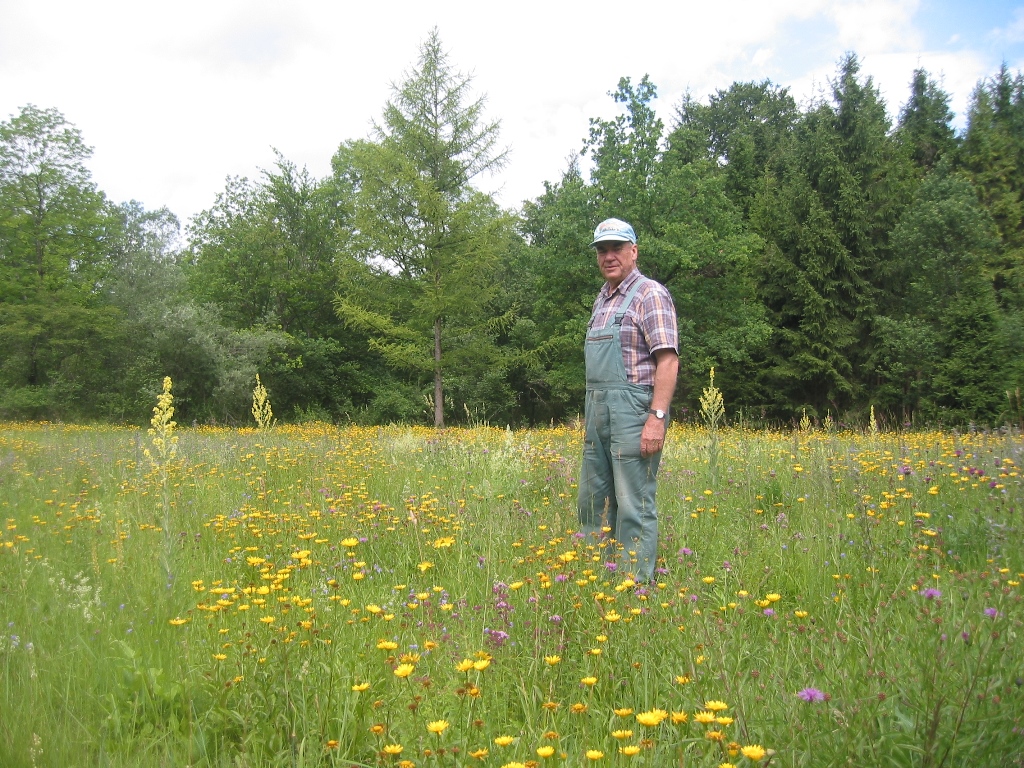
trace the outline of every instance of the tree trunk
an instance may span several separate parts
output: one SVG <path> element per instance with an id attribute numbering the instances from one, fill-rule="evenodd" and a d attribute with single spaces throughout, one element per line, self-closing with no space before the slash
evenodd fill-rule
<path id="1" fill-rule="evenodd" d="M 441 318 L 437 317 L 434 322 L 434 411 L 435 427 L 440 428 L 444 428 L 443 403 L 443 392 L 441 358 Z"/>

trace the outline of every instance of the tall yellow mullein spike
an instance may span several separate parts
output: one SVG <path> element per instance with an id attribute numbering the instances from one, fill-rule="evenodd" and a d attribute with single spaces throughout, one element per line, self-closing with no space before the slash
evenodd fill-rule
<path id="1" fill-rule="evenodd" d="M 272 424 L 273 414 L 267 390 L 262 384 L 260 380 L 259 374 L 256 374 L 256 386 L 253 391 L 253 398 L 252 413 L 259 429 L 265 430 Z"/>

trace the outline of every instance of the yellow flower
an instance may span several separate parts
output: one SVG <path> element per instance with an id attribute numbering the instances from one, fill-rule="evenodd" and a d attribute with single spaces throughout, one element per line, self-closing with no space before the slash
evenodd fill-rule
<path id="1" fill-rule="evenodd" d="M 794 613 L 795 617 L 802 619 L 808 617 L 808 612 L 803 610 L 795 610 Z"/>
<path id="2" fill-rule="evenodd" d="M 673 724 L 678 724 L 687 722 L 688 718 L 688 713 L 680 711 L 675 711 L 671 713 L 671 719 Z"/>
<path id="3" fill-rule="evenodd" d="M 732 724 L 735 720 L 731 717 L 725 716 L 716 717 L 716 723 L 723 725 L 728 725 Z"/>
<path id="4" fill-rule="evenodd" d="M 275 617 L 273 616 L 265 616 L 260 618 L 261 623 L 269 624 L 273 623 L 275 621 Z"/>
<path id="5" fill-rule="evenodd" d="M 705 576 L 707 577 L 703 577 L 702 581 L 707 584 L 711 584 L 715 582 L 715 577 L 711 576 Z"/>
<path id="6" fill-rule="evenodd" d="M 618 748 L 620 753 L 626 756 L 633 756 L 637 755 L 640 751 L 640 747 L 635 745 L 629 745 Z"/>
<path id="7" fill-rule="evenodd" d="M 389 651 L 397 649 L 398 645 L 396 642 L 381 639 L 383 640 L 379 641 L 376 647 L 381 650 L 387 650 Z"/>
<path id="8" fill-rule="evenodd" d="M 690 683 L 691 681 L 690 677 L 685 675 L 675 676 L 675 680 L 677 684 L 684 685 Z"/>
<path id="9" fill-rule="evenodd" d="M 352 691 L 357 692 L 361 692 L 366 690 L 371 686 L 367 681 L 362 683 L 354 684 L 352 687 Z"/>
<path id="10" fill-rule="evenodd" d="M 712 712 L 702 711 L 694 714 L 693 720 L 698 723 L 707 724 L 711 723 L 715 721 L 715 716 Z"/>
<path id="11" fill-rule="evenodd" d="M 609 622 L 616 622 L 620 620 L 621 616 L 613 609 L 607 612 L 604 616 L 604 619 Z"/>
<path id="12" fill-rule="evenodd" d="M 458 663 L 456 667 L 457 671 L 462 672 L 467 672 L 473 668 L 474 664 L 473 660 L 467 658 Z"/>
<path id="13" fill-rule="evenodd" d="M 614 730 L 611 734 L 614 738 L 620 740 L 624 740 L 632 737 L 633 733 L 631 730 L 623 730 Z"/>
<path id="14" fill-rule="evenodd" d="M 446 720 L 439 720 L 428 723 L 427 728 L 428 731 L 439 735 L 451 725 Z"/>
<path id="15" fill-rule="evenodd" d="M 590 749 L 592 750 L 587 750 L 586 755 L 587 758 L 593 761 L 601 760 L 604 756 L 604 753 L 600 751 L 595 749 Z"/>
<path id="16" fill-rule="evenodd" d="M 169 624 L 176 626 L 181 626 L 190 620 L 186 618 L 181 618 L 180 617 L 173 619 L 169 620 Z"/>
<path id="17" fill-rule="evenodd" d="M 515 739 L 511 736 L 505 735 L 494 738 L 494 743 L 499 746 L 507 746 L 513 743 Z"/>
<path id="18" fill-rule="evenodd" d="M 470 756 L 476 759 L 482 759 L 486 758 L 489 753 L 489 750 L 485 748 L 481 748 L 468 752 Z"/>
<path id="19" fill-rule="evenodd" d="M 715 730 L 710 730 L 705 733 L 705 738 L 715 741 L 721 742 L 725 740 L 725 735 L 723 732 Z"/>
<path id="20" fill-rule="evenodd" d="M 473 662 L 473 668 L 478 671 L 482 671 L 486 669 L 490 664 L 490 659 L 481 659 Z"/>
<path id="21" fill-rule="evenodd" d="M 412 664 L 404 663 L 398 666 L 394 671 L 395 675 L 400 678 L 406 678 L 412 674 L 415 668 Z"/>
<path id="22" fill-rule="evenodd" d="M 554 754 L 555 750 L 553 746 L 547 745 L 536 748 L 537 755 L 543 758 L 547 758 Z"/>
<path id="23" fill-rule="evenodd" d="M 725 710 L 729 708 L 727 704 L 721 701 L 715 700 L 705 702 L 704 709 L 714 712 L 721 711 Z"/>
<path id="24" fill-rule="evenodd" d="M 658 725 L 669 716 L 665 710 L 655 709 L 650 711 L 637 714 L 636 717 L 637 721 L 646 726 L 653 727 Z"/>
<path id="25" fill-rule="evenodd" d="M 391 755 L 396 755 L 400 754 L 403 750 L 403 746 L 399 744 L 390 744 L 384 746 L 382 751 L 386 754 Z"/>
<path id="26" fill-rule="evenodd" d="M 614 714 L 620 717 L 627 717 L 635 711 L 631 708 L 623 708 L 619 709 L 613 709 Z"/>
<path id="27" fill-rule="evenodd" d="M 586 704 L 577 702 L 571 705 L 570 709 L 572 713 L 579 714 L 584 713 L 588 711 L 588 705 Z"/>
<path id="28" fill-rule="evenodd" d="M 506 764 L 501 768 L 526 768 L 525 764 L 518 762 L 511 762 Z"/>
<path id="29" fill-rule="evenodd" d="M 213 658 L 219 661 L 224 661 L 227 657 L 224 653 L 213 654 Z"/>
<path id="30" fill-rule="evenodd" d="M 782 596 L 777 593 L 770 593 L 766 595 L 766 599 L 770 602 L 776 602 L 780 600 Z"/>
<path id="31" fill-rule="evenodd" d="M 766 750 L 760 745 L 755 744 L 742 747 L 740 752 L 747 758 L 754 761 L 760 761 L 766 754 Z"/>
<path id="32" fill-rule="evenodd" d="M 356 547 L 359 542 L 357 538 L 351 537 L 342 540 L 340 545 L 350 548 Z"/>
<path id="33" fill-rule="evenodd" d="M 561 661 L 561 657 L 557 655 L 544 656 L 545 661 L 548 665 L 553 666 L 557 664 Z"/>
<path id="34" fill-rule="evenodd" d="M 402 663 L 414 664 L 419 662 L 420 658 L 420 654 L 413 652 L 402 654 L 399 660 Z"/>
<path id="35" fill-rule="evenodd" d="M 425 573 L 427 570 L 433 567 L 433 563 L 428 561 L 420 562 L 417 567 L 418 567 L 420 571 Z"/>
<path id="36" fill-rule="evenodd" d="M 598 682 L 596 677 L 589 676 L 581 679 L 581 684 L 588 686 L 593 686 Z"/>

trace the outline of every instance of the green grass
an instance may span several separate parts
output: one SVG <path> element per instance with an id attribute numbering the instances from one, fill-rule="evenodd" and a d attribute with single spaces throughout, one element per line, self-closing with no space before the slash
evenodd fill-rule
<path id="1" fill-rule="evenodd" d="M 660 475 L 661 567 L 657 590 L 628 589 L 629 553 L 575 536 L 575 486 L 581 435 L 568 429 L 530 431 L 304 427 L 269 430 L 180 430 L 176 458 L 154 465 L 144 454 L 153 439 L 140 430 L 9 423 L 0 429 L 0 766 L 375 766 L 408 765 L 780 766 L 1024 764 L 1024 669 L 1021 535 L 1023 442 L 1015 434 L 871 434 L 721 430 L 710 480 L 707 432 L 677 426 L 670 434 Z M 717 700 L 726 722 L 700 723 L 698 713 Z M 663 709 L 663 721 L 647 726 L 636 715 Z M 759 762 L 738 751 L 755 744 L 768 751 Z M 798 691 L 820 690 L 825 700 L 804 701 Z M 414 667 L 404 679 L 393 673 L 404 662 Z"/>

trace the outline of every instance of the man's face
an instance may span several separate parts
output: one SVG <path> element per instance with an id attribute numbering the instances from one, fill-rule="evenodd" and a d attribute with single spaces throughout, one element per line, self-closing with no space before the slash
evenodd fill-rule
<path id="1" fill-rule="evenodd" d="M 604 278 L 613 288 L 617 287 L 630 273 L 636 265 L 638 250 L 636 244 L 627 242 L 606 241 L 608 242 L 600 242 L 595 245 L 599 267 Z"/>

